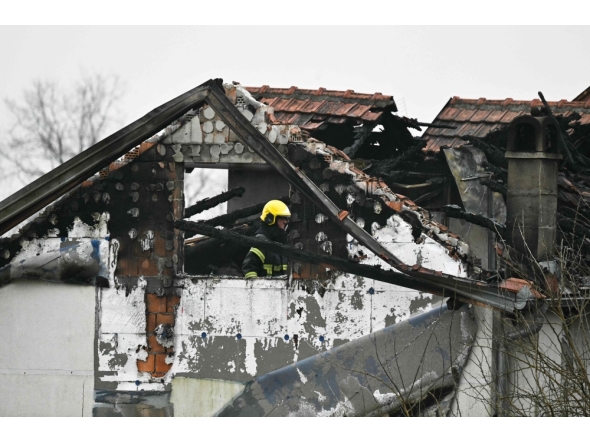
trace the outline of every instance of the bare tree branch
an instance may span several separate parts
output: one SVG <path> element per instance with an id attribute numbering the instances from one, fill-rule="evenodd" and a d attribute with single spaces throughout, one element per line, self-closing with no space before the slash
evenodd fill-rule
<path id="1" fill-rule="evenodd" d="M 36 80 L 29 88 L 24 90 L 19 99 L 5 99 L 5 103 L 14 121 L 5 143 L 0 144 L 0 153 L 5 165 L 12 165 L 12 169 L 16 172 L 16 177 L 22 184 L 26 184 L 94 144 L 107 135 L 107 132 L 118 117 L 117 106 L 124 94 L 123 85 L 117 75 L 83 74 L 77 82 L 63 87 L 53 80 Z"/>

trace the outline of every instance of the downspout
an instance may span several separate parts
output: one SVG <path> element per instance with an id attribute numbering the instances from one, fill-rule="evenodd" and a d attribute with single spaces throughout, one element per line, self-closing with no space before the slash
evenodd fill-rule
<path id="1" fill-rule="evenodd" d="M 544 323 L 545 315 L 548 305 L 544 302 L 536 311 L 532 324 L 526 321 L 523 324 L 519 329 L 504 333 L 498 345 L 496 358 L 497 362 L 497 370 L 496 393 L 498 394 L 497 407 L 497 416 L 505 416 L 509 410 L 508 395 L 508 377 L 507 370 L 509 362 L 509 358 L 506 352 L 506 341 L 514 341 L 534 336 L 539 333 Z"/>

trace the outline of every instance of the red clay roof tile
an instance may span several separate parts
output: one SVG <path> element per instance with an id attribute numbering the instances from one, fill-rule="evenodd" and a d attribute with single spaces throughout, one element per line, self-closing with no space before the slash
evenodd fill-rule
<path id="1" fill-rule="evenodd" d="M 477 123 L 487 122 L 486 121 L 487 116 L 493 111 L 486 109 L 482 109 L 484 110 L 477 110 L 474 115 L 470 118 L 470 122 Z"/>
<path id="2" fill-rule="evenodd" d="M 454 120 L 458 122 L 466 122 L 470 120 L 472 116 L 476 113 L 476 110 L 472 109 L 463 109 L 455 118 Z"/>
<path id="3" fill-rule="evenodd" d="M 439 115 L 436 119 L 443 120 L 455 120 L 455 117 L 461 112 L 461 108 L 450 107 L 449 108 L 445 108 Z"/>
<path id="4" fill-rule="evenodd" d="M 524 112 L 520 111 L 507 111 L 504 115 L 500 120 L 500 123 L 503 123 L 508 124 L 517 117 L 518 117 L 524 114 Z"/>
<path id="5" fill-rule="evenodd" d="M 273 88 L 265 85 L 261 87 L 247 87 L 247 89 L 256 99 L 273 107 L 275 111 L 275 116 L 282 123 L 286 124 L 304 120 L 315 120 L 318 115 L 326 116 L 322 119 L 334 123 L 343 123 L 351 120 L 373 122 L 379 119 L 384 111 L 397 111 L 393 97 L 379 93 L 369 94 L 357 93 L 352 90 L 342 91 L 328 90 L 322 87 L 316 90 L 295 88 Z M 294 114 L 315 114 L 315 117 L 302 119 L 290 116 Z"/>
<path id="6" fill-rule="evenodd" d="M 436 118 L 433 123 L 457 126 L 456 130 L 446 129 L 428 128 L 423 135 L 428 141 L 424 152 L 438 152 L 442 146 L 456 146 L 467 143 L 459 137 L 470 134 L 483 137 L 503 125 L 509 124 L 514 118 L 529 113 L 531 107 L 543 106 L 539 99 L 525 101 L 514 100 L 510 98 L 502 100 L 472 99 L 464 99 L 456 97 L 452 97 Z M 590 101 L 576 101 L 570 102 L 563 100 L 557 102 L 547 102 L 553 108 L 555 113 L 566 115 L 576 112 L 582 115 L 580 123 L 590 123 Z"/>

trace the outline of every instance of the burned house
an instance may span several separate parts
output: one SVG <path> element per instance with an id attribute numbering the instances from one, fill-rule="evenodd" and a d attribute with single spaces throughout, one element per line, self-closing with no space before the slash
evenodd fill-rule
<path id="1" fill-rule="evenodd" d="M 501 191 L 483 192 L 485 206 L 469 207 L 464 202 L 477 191 L 461 188 L 456 171 L 466 164 L 477 172 L 483 161 L 451 161 L 445 150 L 433 150 L 430 138 L 413 138 L 407 128 L 421 123 L 392 114 L 396 109 L 393 97 L 321 90 L 254 88 L 212 80 L 167 103 L 80 154 L 0 203 L 2 233 L 42 210 L 14 235 L 0 239 L 0 327 L 5 334 L 2 352 L 0 383 L 4 414 L 124 416 L 251 415 L 344 415 L 421 414 L 458 415 L 472 403 L 473 383 L 488 385 L 486 370 L 474 366 L 483 349 L 479 318 L 469 304 L 513 312 L 535 304 L 541 296 L 530 280 L 495 273 L 490 244 L 471 242 L 487 255 L 485 260 L 450 227 L 462 228 L 466 212 L 491 219 L 505 213 Z M 283 199 L 292 210 L 288 245 L 264 245 L 291 258 L 288 279 L 245 279 L 238 268 L 251 245 L 261 205 L 271 198 Z M 198 203 L 184 202 L 184 175 L 200 167 L 227 168 L 231 191 Z M 231 198 L 227 214 L 208 221 L 191 221 L 203 208 Z M 434 121 L 425 136 L 455 125 Z M 459 213 L 449 212 L 448 205 L 463 205 Z"/>
<path id="2" fill-rule="evenodd" d="M 590 128 L 590 105 L 587 90 L 572 101 L 547 102 L 541 92 L 535 100 L 500 100 L 451 98 L 423 136 L 428 140 L 425 150 L 430 153 L 444 152 L 461 196 L 461 205 L 442 208 L 447 214 L 460 221 L 462 228 L 454 227 L 480 256 L 483 264 L 496 269 L 504 277 L 521 277 L 536 283 L 536 288 L 544 295 L 541 309 L 528 318 L 529 327 L 512 332 L 513 314 L 504 312 L 495 317 L 488 313 L 489 336 L 493 341 L 490 351 L 492 389 L 489 396 L 495 399 L 495 412 L 499 415 L 588 415 L 588 398 L 583 394 L 588 380 L 590 351 L 587 345 L 587 312 L 588 252 L 588 166 L 588 132 Z"/>

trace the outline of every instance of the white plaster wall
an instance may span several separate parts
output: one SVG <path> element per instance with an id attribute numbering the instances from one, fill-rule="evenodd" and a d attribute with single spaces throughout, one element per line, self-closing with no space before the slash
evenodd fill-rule
<path id="1" fill-rule="evenodd" d="M 95 287 L 20 280 L 0 288 L 0 384 L 0 416 L 92 416 L 93 394 L 95 317 Z"/>
<path id="2" fill-rule="evenodd" d="M 304 287 L 311 282 L 301 281 L 288 282 L 282 279 L 201 278 L 185 279 L 182 299 L 177 313 L 175 329 L 175 354 L 173 366 L 166 379 L 169 383 L 175 375 L 199 378 L 246 381 L 256 376 L 298 361 L 303 357 L 324 351 L 348 341 L 356 339 L 432 308 L 441 298 L 369 279 L 340 273 L 321 292 Z M 299 342 L 299 348 L 294 345 L 295 335 Z M 302 354 L 301 343 L 305 343 Z"/>
<path id="3" fill-rule="evenodd" d="M 112 283 L 110 288 L 100 289 L 100 293 L 98 313 L 98 331 L 97 338 L 98 360 L 98 371 L 108 373 L 102 376 L 99 372 L 99 377 L 102 382 L 117 382 L 117 390 L 136 390 L 135 381 L 139 380 L 144 384 L 142 388 L 149 386 L 150 374 L 139 372 L 137 368 L 137 360 L 145 360 L 147 356 L 145 291 L 146 283 L 145 278 L 139 278 L 137 286 L 128 290 L 124 287 L 118 287 Z M 156 390 L 162 390 L 162 384 L 155 383 L 151 389 Z"/>
<path id="4" fill-rule="evenodd" d="M 450 416 L 473 417 L 484 417 L 493 415 L 492 395 L 493 391 L 492 380 L 493 351 L 492 342 L 493 311 L 487 308 L 479 307 L 472 307 L 478 324 L 478 329 L 471 352 L 460 378 L 455 399 L 451 407 Z"/>
<path id="5" fill-rule="evenodd" d="M 512 395 L 511 401 L 521 414 L 528 416 L 544 416 L 551 413 L 544 411 L 544 404 L 559 400 L 564 386 L 562 380 L 563 376 L 560 371 L 553 371 L 560 368 L 562 364 L 562 349 L 560 341 L 562 334 L 563 326 L 561 321 L 555 314 L 548 312 L 544 323 L 538 334 L 533 338 L 523 340 L 522 345 L 518 344 L 508 349 L 507 354 L 510 361 L 511 379 L 510 395 Z M 536 399 L 541 399 L 545 402 L 538 403 Z"/>

